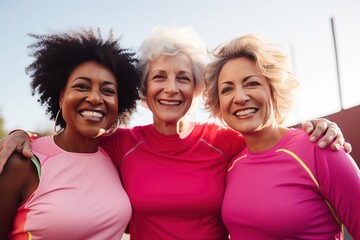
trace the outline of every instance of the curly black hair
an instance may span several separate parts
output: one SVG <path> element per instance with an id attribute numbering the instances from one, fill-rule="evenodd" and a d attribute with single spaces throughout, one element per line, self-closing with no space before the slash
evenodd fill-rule
<path id="1" fill-rule="evenodd" d="M 94 61 L 107 67 L 115 76 L 118 84 L 118 110 L 120 122 L 125 123 L 129 120 L 130 114 L 136 109 L 136 101 L 139 100 L 139 91 L 140 79 L 139 74 L 135 66 L 137 62 L 134 52 L 128 49 L 120 47 L 119 39 L 114 39 L 112 30 L 109 31 L 109 35 L 107 39 L 102 38 L 100 28 L 96 32 L 92 28 L 88 29 L 81 29 L 78 31 L 70 31 L 66 33 L 62 33 L 43 35 L 27 34 L 37 40 L 27 47 L 32 51 L 29 55 L 36 59 L 26 68 L 26 73 L 32 78 L 31 87 L 33 97 L 36 92 L 39 96 L 38 102 L 47 106 L 46 113 L 50 115 L 50 120 L 55 120 L 57 112 L 59 111 L 59 99 L 61 91 L 65 88 L 68 78 L 76 67 L 85 62 L 90 61 Z M 60 114 L 56 123 L 64 129 L 67 125 Z"/>

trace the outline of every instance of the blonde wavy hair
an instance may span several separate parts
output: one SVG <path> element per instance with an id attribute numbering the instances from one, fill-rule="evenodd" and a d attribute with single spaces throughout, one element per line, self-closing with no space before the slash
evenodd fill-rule
<path id="1" fill-rule="evenodd" d="M 274 104 L 275 118 L 278 124 L 283 123 L 286 118 L 288 113 L 293 109 L 295 102 L 295 95 L 299 83 L 292 72 L 290 57 L 282 47 L 270 43 L 264 39 L 256 35 L 248 34 L 236 38 L 216 48 L 212 53 L 212 59 L 206 68 L 205 73 L 205 85 L 204 96 L 205 106 L 210 112 L 211 116 L 221 119 L 220 105 L 218 89 L 218 77 L 220 72 L 223 67 L 229 60 L 237 58 L 244 57 L 254 62 L 257 68 L 263 76 L 267 78 L 270 86 Z"/>

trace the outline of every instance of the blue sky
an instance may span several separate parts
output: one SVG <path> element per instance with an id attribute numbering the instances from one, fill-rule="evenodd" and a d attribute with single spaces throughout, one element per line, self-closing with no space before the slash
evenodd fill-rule
<path id="1" fill-rule="evenodd" d="M 136 49 L 154 26 L 171 24 L 178 25 L 192 25 L 210 49 L 236 36 L 248 33 L 253 33 L 261 35 L 275 43 L 287 46 L 292 54 L 294 67 L 301 84 L 297 107 L 288 122 L 290 124 L 333 113 L 341 110 L 330 20 L 332 16 L 335 22 L 340 68 L 343 107 L 348 108 L 360 104 L 360 78 L 357 70 L 360 69 L 360 1 L 356 0 L 234 0 L 192 0 L 172 1 L 158 0 L 146 1 L 135 0 L 131 1 L 113 0 L 64 0 L 60 1 L 38 0 L 0 0 L 0 27 L 1 31 L 0 46 L 0 76 L 1 80 L 0 97 L 0 114 L 5 120 L 5 128 L 9 130 L 17 128 L 39 131 L 52 128 L 53 124 L 45 114 L 45 110 L 30 93 L 30 80 L 23 69 L 33 60 L 28 55 L 27 47 L 32 39 L 25 34 L 30 33 L 44 34 L 52 32 L 64 31 L 78 27 L 99 27 L 105 32 L 112 28 L 117 36 L 123 36 L 122 43 L 124 47 Z M 151 123 L 151 115 L 147 110 L 140 107 L 130 123 L 130 126 Z M 207 121 L 208 115 L 201 107 L 191 116 L 194 120 Z"/>

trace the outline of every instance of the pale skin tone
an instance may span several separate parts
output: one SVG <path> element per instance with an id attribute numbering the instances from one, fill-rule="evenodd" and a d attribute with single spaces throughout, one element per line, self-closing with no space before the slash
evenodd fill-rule
<path id="1" fill-rule="evenodd" d="M 242 134 L 250 153 L 259 153 L 260 155 L 253 156 L 248 159 L 246 157 L 251 154 L 242 153 L 242 158 L 237 159 L 246 160 L 244 165 L 248 165 L 249 162 L 256 162 L 259 168 L 263 161 L 258 161 L 263 151 L 267 157 L 263 165 L 269 165 L 269 162 L 274 161 L 274 156 L 281 160 L 281 155 L 274 155 L 279 147 L 279 142 L 283 140 L 281 148 L 286 148 L 298 140 L 292 139 L 284 142 L 283 137 L 290 129 L 282 126 L 276 118 L 277 110 L 276 106 L 281 109 L 281 104 L 276 104 L 277 90 L 281 91 L 281 87 L 276 88 L 275 80 L 271 80 L 264 76 L 258 68 L 255 62 L 245 57 L 238 57 L 227 61 L 220 70 L 218 77 L 217 82 L 221 119 L 225 121 L 228 126 Z M 321 160 L 330 162 L 334 159 L 314 154 L 314 161 Z M 319 176 L 326 176 L 327 184 L 331 185 L 330 189 L 338 189 L 338 187 L 334 187 L 326 173 Z M 276 189 L 275 193 L 278 189 L 280 185 L 287 185 L 278 183 L 271 186 L 269 189 Z M 233 191 L 236 187 L 229 182 L 228 186 L 232 186 Z M 334 206 L 334 202 L 330 203 L 326 202 L 329 206 Z M 308 167 L 301 161 L 304 168 Z M 351 168 L 347 168 L 348 172 L 351 173 Z M 265 190 L 264 199 L 268 193 Z M 329 167 L 329 173 L 331 173 L 331 167 Z M 276 176 L 280 176 L 276 170 Z M 295 190 L 286 189 L 290 192 Z M 321 193 L 326 192 L 321 189 Z M 335 210 L 333 215 L 336 216 Z M 254 173 L 250 171 L 250 175 Z M 329 199 L 335 199 L 330 197 Z M 341 206 L 340 204 L 335 206 Z M 236 181 L 236 179 L 231 180 Z"/>
<path id="2" fill-rule="evenodd" d="M 187 121 L 185 116 L 189 110 L 193 100 L 193 95 L 195 84 L 190 58 L 183 54 L 178 54 L 173 56 L 167 55 L 161 55 L 153 59 L 149 64 L 149 68 L 146 80 L 148 89 L 146 99 L 147 104 L 153 113 L 154 126 L 161 134 L 178 134 L 182 137 L 186 137 L 192 128 L 188 127 L 189 121 Z M 326 147 L 336 136 L 336 139 L 330 147 L 334 150 L 338 149 L 343 145 L 346 152 L 351 152 L 351 145 L 345 142 L 342 134 L 336 124 L 325 119 L 319 119 L 305 122 L 302 127 L 310 134 L 311 132 L 310 140 L 315 141 L 321 137 L 323 137 L 319 143 L 320 147 Z M 13 151 L 21 152 L 26 157 L 30 158 L 33 156 L 27 134 L 23 131 L 16 131 L 8 137 L 0 140 L 0 174 L 7 159 Z M 187 128 L 187 132 L 182 130 Z M 326 136 L 322 136 L 325 131 Z"/>
<path id="3" fill-rule="evenodd" d="M 284 135 L 288 129 L 276 123 L 274 105 L 271 90 L 268 80 L 264 77 L 256 67 L 255 63 L 244 57 L 228 60 L 221 70 L 218 79 L 218 84 L 221 115 L 224 121 L 232 128 L 242 133 L 250 151 L 255 152 L 263 151 L 274 147 Z"/>
<path id="4" fill-rule="evenodd" d="M 189 110 L 192 104 L 193 96 L 195 85 L 195 81 L 192 70 L 191 60 L 185 55 L 180 53 L 175 55 L 161 55 L 155 58 L 150 61 L 146 81 L 147 86 L 146 101 L 147 105 L 153 114 L 154 126 L 156 130 L 165 135 L 174 134 L 182 134 L 183 130 L 187 124 L 187 120 L 183 118 Z"/>

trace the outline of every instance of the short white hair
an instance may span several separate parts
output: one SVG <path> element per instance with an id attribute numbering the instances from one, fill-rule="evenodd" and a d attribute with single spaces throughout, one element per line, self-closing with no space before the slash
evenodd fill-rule
<path id="1" fill-rule="evenodd" d="M 207 50 L 201 39 L 192 26 L 185 26 L 181 27 L 175 26 L 155 26 L 151 33 L 141 44 L 138 51 L 138 59 L 139 61 L 137 66 L 141 76 L 141 81 L 140 90 L 143 97 L 145 97 L 147 88 L 146 83 L 146 77 L 147 75 L 149 62 L 154 58 L 163 54 L 170 55 L 174 55 L 180 53 L 182 53 L 189 57 L 192 63 L 193 71 L 195 81 L 194 98 L 201 94 L 204 87 L 204 71 L 206 64 Z"/>

